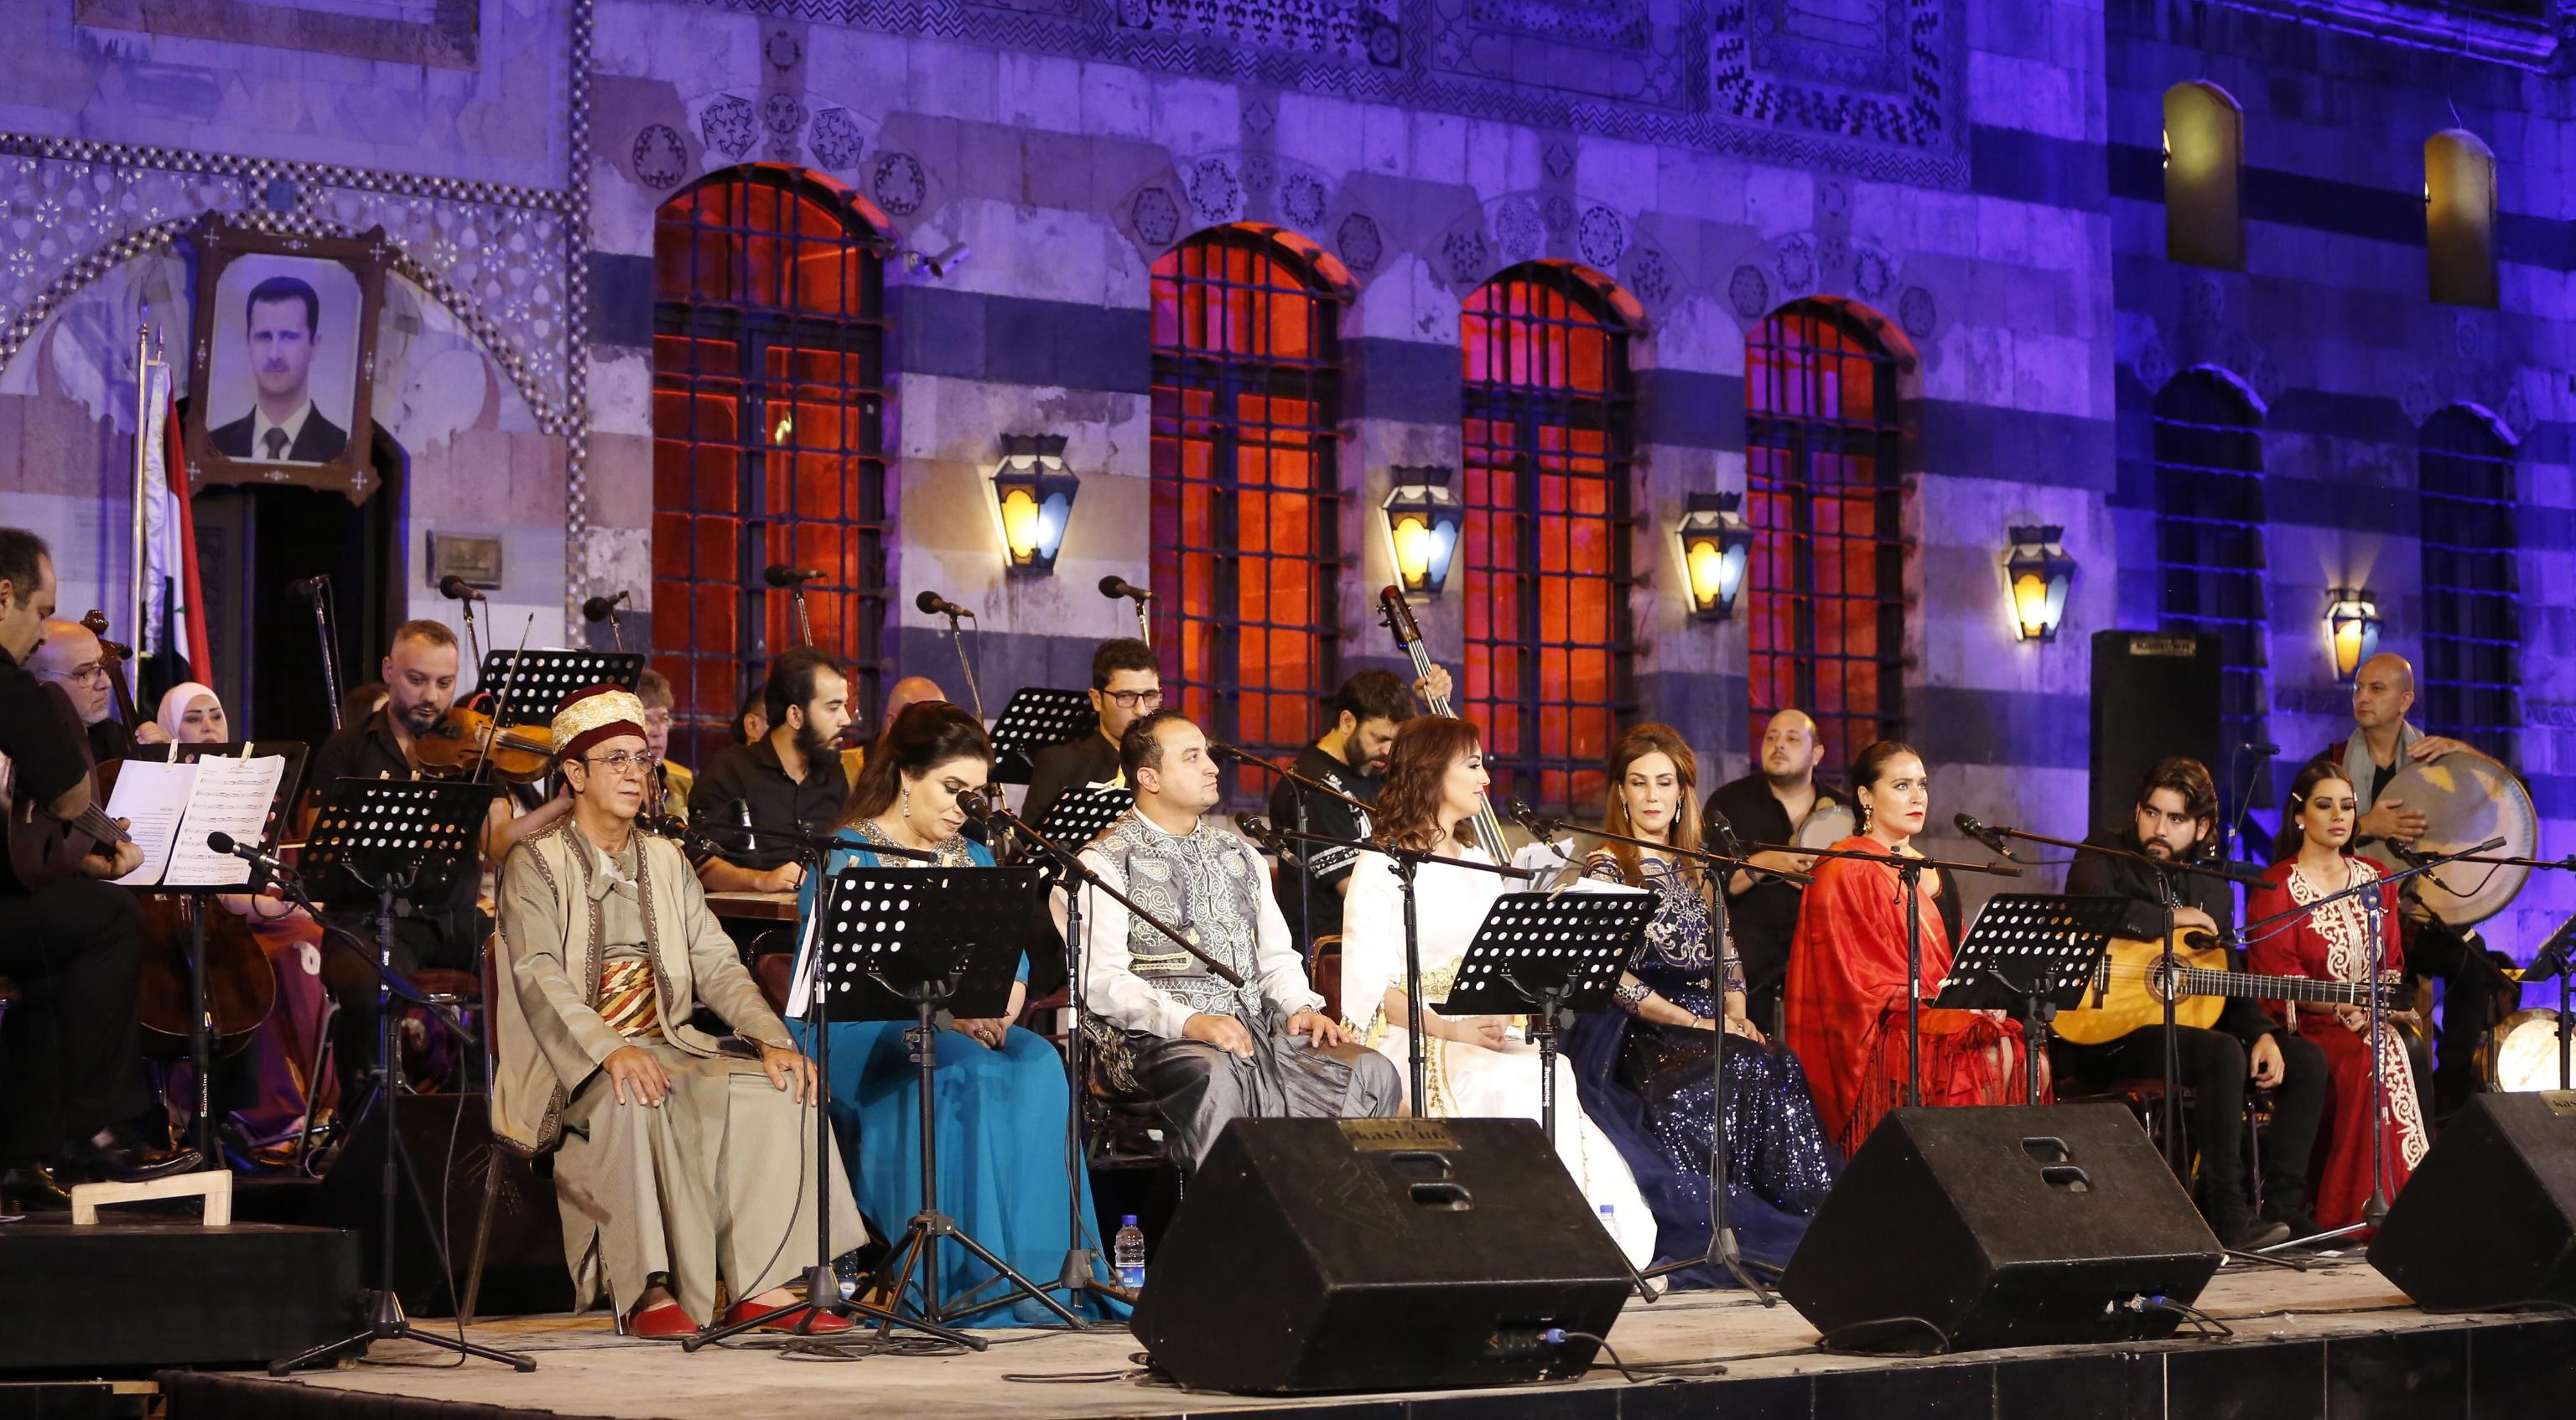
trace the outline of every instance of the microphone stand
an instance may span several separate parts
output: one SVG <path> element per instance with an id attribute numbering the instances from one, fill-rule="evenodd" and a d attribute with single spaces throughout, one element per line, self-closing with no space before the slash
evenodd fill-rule
<path id="1" fill-rule="evenodd" d="M 979 723 L 983 720 L 984 714 L 974 670 L 963 646 L 961 622 L 958 614 L 953 611 L 946 613 L 949 635 L 969 687 L 974 712 Z M 800 615 L 802 605 L 800 597 Z"/>
<path id="2" fill-rule="evenodd" d="M 1241 975 L 1208 955 L 1194 942 L 1106 882 L 1080 856 L 1080 849 L 1045 837 L 1033 826 L 989 797 L 981 799 L 981 809 L 969 807 L 969 817 L 1000 824 L 1055 865 L 1065 878 L 1067 919 L 1064 934 L 1071 1028 L 1066 1032 L 1064 1056 L 1068 1079 L 1066 1184 L 1068 1193 L 1068 1245 L 1054 1288 L 1064 1289 L 1075 1303 L 1087 1290 L 1133 1304 L 1134 1294 L 1095 1278 L 1098 1254 L 1088 1247 L 1081 1193 L 1082 1170 L 1087 1167 L 1088 1142 L 1082 1106 L 1090 1076 L 1085 1034 L 1088 1020 L 1084 966 L 1089 941 L 1081 907 L 1084 887 L 1095 888 L 1207 966 L 1213 974 L 1239 989 L 1244 984 Z"/>
<path id="3" fill-rule="evenodd" d="M 477 598 L 468 596 L 459 599 L 462 615 L 463 627 L 471 659 L 470 664 L 479 668 L 483 663 L 483 653 L 480 645 L 474 608 Z"/>
<path id="4" fill-rule="evenodd" d="M 2255 745 L 2252 750 L 2243 780 L 2234 785 L 2234 808 L 2227 829 L 2234 837 L 2238 852 L 2242 852 L 2246 842 L 2245 827 L 2250 808 L 2250 795 L 2255 782 L 2263 767 L 2277 754 L 2277 750 Z M 2229 753 L 2232 774 L 2236 756 L 2250 747 L 2231 746 Z"/>
<path id="5" fill-rule="evenodd" d="M 2576 1019 L 2571 1019 L 2571 985 L 2576 985 L 2576 961 L 2571 961 L 2571 946 L 2576 946 L 2576 917 L 2570 917 L 2559 926 L 2521 974 L 2519 980 L 2523 983 L 2556 976 L 2559 1000 L 2556 1030 L 2560 1091 L 2571 1089 L 2571 1027 L 2576 1027 Z"/>
<path id="6" fill-rule="evenodd" d="M 1268 759 L 1223 742 L 1210 742 L 1211 752 L 1247 766 L 1266 770 L 1290 787 L 1295 815 L 1293 829 L 1300 833 L 1309 832 L 1308 794 L 1319 793 L 1359 811 L 1364 825 L 1372 805 Z M 1313 895 L 1318 886 L 1311 869 L 1301 865 L 1297 870 L 1298 881 L 1299 939 L 1302 951 L 1312 952 L 1314 943 L 1311 908 Z"/>
<path id="7" fill-rule="evenodd" d="M 1425 1117 L 1427 1086 L 1426 1052 L 1423 1029 L 1425 1008 L 1422 998 L 1416 879 L 1420 867 L 1433 864 L 1483 872 L 1528 882 L 1530 873 L 1514 867 L 1432 854 L 1398 846 L 1292 830 L 1274 830 L 1274 836 L 1380 854 L 1392 861 L 1402 894 L 1407 995 L 1410 1114 L 1417 1118 Z M 1344 1002 L 1346 1016 L 1352 1003 Z"/>
<path id="8" fill-rule="evenodd" d="M 342 728 L 341 695 L 334 634 L 326 604 L 331 595 L 329 579 L 325 576 L 318 579 L 307 598 L 315 620 L 323 679 L 329 699 L 329 716 L 334 732 Z"/>
<path id="9" fill-rule="evenodd" d="M 2177 997 L 2171 986 L 2180 968 L 2174 949 L 2178 892 L 2172 874 L 2178 870 L 2246 887 L 2263 886 L 2263 878 L 2182 860 L 2168 862 L 2139 851 L 2047 836 L 2010 828 L 1991 829 L 1998 836 L 2132 863 L 2148 869 L 2158 881 L 2161 910 L 2161 944 L 2157 978 L 2166 985 L 2159 993 L 2163 1032 L 2161 1063 L 2164 1101 L 2160 1145 L 2168 1165 L 2179 1175 L 2184 1167 L 2179 1157 L 2176 1101 L 2179 1066 L 2176 1021 Z M 2009 852 L 1996 844 L 1988 844 L 2009 857 Z"/>
<path id="10" fill-rule="evenodd" d="M 2350 897 L 2363 896 L 2369 939 L 2365 977 L 2369 1008 L 2373 1188 L 2361 1221 L 2302 1239 L 2287 1240 L 2264 1251 L 2279 1251 L 2376 1229 L 2388 1213 L 2385 1100 L 2386 1092 L 2382 1057 L 2385 1044 L 2385 993 L 2380 979 L 2384 968 L 2384 928 L 2387 905 L 2383 889 L 2475 853 L 2483 853 L 2501 844 L 2497 838 L 2459 854 L 2429 857 L 2404 869 L 2365 880 L 2267 918 L 2245 924 L 2236 934 L 2240 945 L 2258 930 L 2287 925 L 2325 905 Z"/>
<path id="11" fill-rule="evenodd" d="M 1907 1075 L 1905 1095 L 1907 1107 L 1920 1107 L 1920 1016 L 1922 1005 L 1921 874 L 1924 869 L 2018 877 L 2022 870 L 2016 866 L 1971 863 L 1900 855 L 1891 850 L 1885 855 L 1845 850 L 1814 850 L 1766 845 L 1756 851 L 1783 851 L 1808 856 L 1836 856 L 1884 861 L 1896 871 L 1907 920 L 1908 983 L 1906 1020 L 1907 1038 Z M 2024 1070 L 2037 1068 L 2025 1049 Z"/>

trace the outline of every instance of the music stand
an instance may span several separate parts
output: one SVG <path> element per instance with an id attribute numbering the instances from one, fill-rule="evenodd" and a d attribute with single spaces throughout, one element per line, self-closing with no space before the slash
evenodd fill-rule
<path id="1" fill-rule="evenodd" d="M 1468 947 L 1441 1007 L 1444 1015 L 1532 1015 L 1531 1037 L 1540 1046 L 1542 1122 L 1552 1144 L 1556 1139 L 1556 1036 L 1564 1012 L 1597 1009 L 1604 1005 L 1654 915 L 1657 899 L 1650 892 L 1511 892 L 1496 899 Z"/>
<path id="2" fill-rule="evenodd" d="M 398 1171 L 407 1168 L 397 1114 L 401 1095 L 394 996 L 407 986 L 392 965 L 393 924 L 397 899 L 439 901 L 469 860 L 479 866 L 479 835 L 498 785 L 466 782 L 342 779 L 332 788 L 306 839 L 306 871 L 338 874 L 373 893 L 375 899 L 378 984 L 375 1092 L 386 1139 L 379 1182 L 380 1231 L 377 1288 L 362 1293 L 361 1307 L 368 1318 L 360 1330 L 269 1366 L 271 1376 L 282 1376 L 302 1366 L 364 1352 L 377 1340 L 409 1340 L 510 1365 L 522 1374 L 536 1369 L 535 1360 L 416 1327 L 408 1321 L 395 1288 Z"/>
<path id="3" fill-rule="evenodd" d="M 1932 1004 L 1935 1009 L 2008 1011 L 2025 1021 L 2025 1104 L 2038 1104 L 2038 1064 L 2046 1049 L 2055 1012 L 2080 1006 L 2110 940 L 2122 932 L 2129 901 L 2117 896 L 2065 896 L 2042 894 L 2003 894 L 1990 899 L 1964 936 L 1950 970 Z"/>
<path id="4" fill-rule="evenodd" d="M 195 1079 L 194 1117 L 190 1131 L 208 1167 L 222 1167 L 213 1119 L 211 1076 L 211 1028 L 206 969 L 205 898 L 236 892 L 257 894 L 262 871 L 245 861 L 243 882 L 229 885 L 190 886 L 151 884 L 147 891 L 184 898 L 187 906 L 190 991 L 189 1059 Z M 307 745 L 297 741 L 276 741 L 164 744 L 161 763 L 191 763 L 205 759 L 278 757 L 286 761 L 261 827 L 256 847 L 264 854 L 274 855 L 285 823 L 288 806 L 295 802 L 308 757 Z M 146 753 L 128 757 L 148 760 Z"/>
<path id="5" fill-rule="evenodd" d="M 1132 788 L 1073 790 L 1059 796 L 1039 830 L 1042 836 L 1053 841 L 1078 846 L 1087 845 L 1132 810 L 1134 797 Z"/>
<path id="6" fill-rule="evenodd" d="M 608 683 L 633 692 L 648 659 L 642 652 L 551 649 L 525 650 L 494 648 L 486 654 L 478 671 L 477 689 L 511 684 L 510 701 L 499 718 L 501 728 L 550 724 L 556 707 L 571 692 L 595 685 Z M 510 680 L 515 665 L 518 680 Z"/>
<path id="7" fill-rule="evenodd" d="M 1079 739 L 1097 729 L 1097 716 L 1086 691 L 1027 686 L 1015 693 L 990 733 L 996 761 L 993 777 L 997 783 L 1029 783 L 1035 755 L 1047 747 Z"/>

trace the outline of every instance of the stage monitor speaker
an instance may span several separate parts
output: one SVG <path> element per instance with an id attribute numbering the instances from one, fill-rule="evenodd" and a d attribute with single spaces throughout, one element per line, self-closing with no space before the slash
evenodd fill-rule
<path id="1" fill-rule="evenodd" d="M 1239 1120 L 1227 1128 L 1194 1178 L 1154 1257 L 1132 1326 L 1158 1365 L 1191 1389 L 1260 1393 L 1437 1389 L 1575 1377 L 1588 1369 L 1597 1347 L 1589 1341 L 1546 1342 L 1548 1328 L 1605 1336 L 1629 1296 L 1630 1278 L 1619 1250 L 1535 1123 L 1525 1119 Z"/>
<path id="2" fill-rule="evenodd" d="M 2190 1303 L 2214 1274 L 2224 1254 L 2183 1189 L 2125 1107 L 2105 1104 L 1897 1109 L 1873 1130 L 1819 1210 L 1783 1276 L 1780 1293 L 1838 1350 L 1966 1350 L 2008 1346 L 2126 1341 L 2168 1336 L 2181 1318 L 2143 1299 Z"/>
<path id="3" fill-rule="evenodd" d="M 2208 768 L 2223 794 L 2234 791 L 2224 780 L 2229 768 L 2222 739 L 2220 652 L 2216 635 L 2111 630 L 2096 632 L 2091 641 L 2089 829 L 2128 825 L 2135 787 L 2160 759 L 2179 755 L 2196 759 Z"/>
<path id="4" fill-rule="evenodd" d="M 2395 1200 L 2367 1252 L 2370 1263 L 2419 1306 L 2434 1311 L 2488 1310 L 2540 1302 L 2576 1305 L 2576 1093 L 2548 1091 L 2479 1094 L 2451 1121 Z"/>
<path id="5" fill-rule="evenodd" d="M 573 1293 L 561 1239 L 559 1208 L 550 1181 L 533 1176 L 531 1161 L 493 1143 L 485 1095 L 406 1095 L 398 1109 L 407 1171 L 397 1198 L 396 1291 L 408 1313 L 427 1316 L 454 1316 L 458 1297 L 450 1291 L 448 1264 L 458 1293 L 466 1286 L 488 1169 L 499 1187 L 476 1312 L 479 1317 L 569 1311 Z M 383 1137 L 382 1110 L 368 1111 L 317 1191 L 309 1221 L 362 1233 L 368 1285 L 376 1285 Z M 448 1257 L 443 1265 L 438 1245 L 443 1239 Z"/>

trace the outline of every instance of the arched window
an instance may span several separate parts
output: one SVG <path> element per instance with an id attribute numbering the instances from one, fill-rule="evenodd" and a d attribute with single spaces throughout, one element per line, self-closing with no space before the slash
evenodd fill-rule
<path id="1" fill-rule="evenodd" d="M 1751 732 L 1757 741 L 1771 715 L 1794 706 L 1814 718 L 1827 765 L 1837 770 L 1869 743 L 1903 733 L 1904 578 L 1895 357 L 1855 312 L 1838 304 L 1802 300 L 1772 315 L 1750 334 L 1746 359 L 1748 519 L 1755 531 L 1744 602 L 1748 610 Z"/>
<path id="2" fill-rule="evenodd" d="M 1319 253 L 1301 253 L 1269 229 L 1236 225 L 1193 235 L 1155 263 L 1152 278 L 1152 563 L 1163 674 L 1170 698 L 1219 739 L 1292 754 L 1311 738 L 1317 699 L 1332 688 L 1337 670 L 1338 448 L 1341 303 L 1318 268 Z"/>
<path id="3" fill-rule="evenodd" d="M 762 569 L 777 562 L 824 572 L 806 587 L 813 639 L 850 671 L 853 704 L 872 715 L 884 669 L 888 535 L 892 511 L 884 452 L 884 323 L 878 229 L 864 204 L 796 170 L 759 166 L 715 174 L 672 198 L 658 214 L 655 243 L 653 610 L 655 662 L 676 690 L 673 756 L 698 764 L 728 740 L 727 727 L 742 693 L 759 683 L 769 658 L 800 640 L 788 598 L 764 587 Z"/>
<path id="4" fill-rule="evenodd" d="M 2495 158 L 2491 150 L 2473 134 L 2457 129 L 2435 133 L 2424 145 L 2429 292 L 2434 301 L 2492 309 L 2498 302 L 2493 238 L 2496 212 Z"/>
<path id="5" fill-rule="evenodd" d="M 1633 390 L 1629 360 L 1630 324 L 1601 277 L 1563 264 L 1531 263 L 1502 272 L 1465 300 L 1461 316 L 1464 377 L 1462 464 L 1465 677 L 1459 710 L 1481 727 L 1487 764 L 1502 791 L 1556 808 L 1597 803 L 1617 717 L 1626 702 Z"/>
<path id="6" fill-rule="evenodd" d="M 2202 81 L 2190 81 L 2168 88 L 2163 98 L 2163 155 L 2168 259 L 2205 266 L 2242 271 L 2245 264 L 2239 190 L 2242 166 L 2243 118 L 2240 106 L 2221 87 Z"/>
<path id="7" fill-rule="evenodd" d="M 2153 408 L 2154 491 L 2161 620 L 2166 629 L 2215 633 L 2220 645 L 2222 743 L 2230 745 L 2264 740 L 2266 519 L 2259 409 L 2235 381 L 2213 370 L 2197 368 L 2178 373 L 2156 396 Z"/>
<path id="8" fill-rule="evenodd" d="M 2487 415 L 2460 405 L 2436 411 L 2420 431 L 2418 463 L 2423 634 L 2418 715 L 2427 733 L 2459 738 L 2509 763 L 2518 763 L 2520 610 L 2514 450 Z"/>

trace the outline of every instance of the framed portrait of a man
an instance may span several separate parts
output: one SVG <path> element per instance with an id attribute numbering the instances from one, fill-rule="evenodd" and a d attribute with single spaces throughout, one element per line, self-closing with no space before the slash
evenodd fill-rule
<path id="1" fill-rule="evenodd" d="M 281 482 L 335 489 L 360 502 L 375 484 L 365 473 L 372 432 L 370 407 L 376 326 L 382 298 L 386 249 L 379 230 L 348 239 L 251 231 L 214 214 L 198 229 L 189 411 L 184 428 L 194 481 L 200 485 Z"/>

